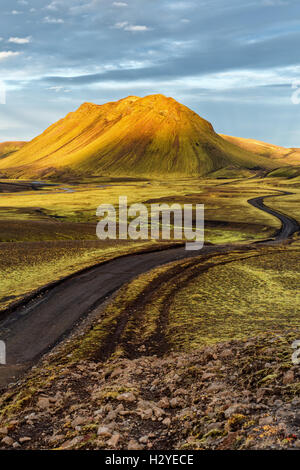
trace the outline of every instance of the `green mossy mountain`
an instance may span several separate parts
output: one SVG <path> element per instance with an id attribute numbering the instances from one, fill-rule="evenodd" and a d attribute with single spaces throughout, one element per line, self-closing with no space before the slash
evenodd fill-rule
<path id="1" fill-rule="evenodd" d="M 0 173 L 19 178 L 47 178 L 71 175 L 86 177 L 95 176 L 174 177 L 203 176 L 224 168 L 237 169 L 260 169 L 273 170 L 276 166 L 272 160 L 243 149 L 225 140 L 215 132 L 211 124 L 191 110 L 173 99 L 160 95 L 152 95 L 142 98 L 131 96 L 116 102 L 110 102 L 103 105 L 85 103 L 76 110 L 54 124 L 18 151 L 4 159 L 0 160 Z"/>

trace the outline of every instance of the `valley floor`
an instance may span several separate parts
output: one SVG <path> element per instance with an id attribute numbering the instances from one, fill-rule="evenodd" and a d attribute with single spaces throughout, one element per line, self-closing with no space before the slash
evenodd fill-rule
<path id="1" fill-rule="evenodd" d="M 165 189 L 163 195 L 159 184 L 152 183 L 150 189 L 140 182 L 135 188 L 134 201 L 168 200 L 172 202 L 198 201 L 206 204 L 207 234 L 213 243 L 232 243 L 228 250 L 177 261 L 142 274 L 126 284 L 109 299 L 83 319 L 66 338 L 36 364 L 25 377 L 3 391 L 0 400 L 0 449 L 300 449 L 300 366 L 292 363 L 293 342 L 300 339 L 299 305 L 300 257 L 300 241 L 296 233 L 290 241 L 275 245 L 259 245 L 252 243 L 274 235 L 280 225 L 274 217 L 249 206 L 247 200 L 260 194 L 277 194 L 280 190 L 292 191 L 294 195 L 268 199 L 268 204 L 275 209 L 277 201 L 282 200 L 282 211 L 299 220 L 299 187 L 290 181 L 249 180 L 242 181 L 210 181 L 179 184 Z M 133 249 L 128 245 L 95 248 L 89 234 L 93 201 L 99 190 L 85 187 L 86 197 L 80 221 L 74 219 L 80 216 L 79 200 L 63 193 L 54 194 L 42 205 L 40 194 L 0 195 L 0 210 L 6 235 L 14 239 L 2 244 L 4 280 L 17 288 L 18 300 L 41 285 L 37 274 L 25 288 L 26 275 L 37 260 L 36 270 L 53 281 L 63 274 L 56 270 L 55 259 L 71 272 L 78 270 L 79 264 L 90 262 Z M 64 244 L 74 244 L 73 259 L 64 264 L 63 251 L 51 258 L 52 248 Z M 15 227 L 7 216 L 9 203 L 22 215 L 20 223 L 24 228 L 31 219 L 27 232 Z M 36 230 L 47 235 L 44 223 L 57 225 L 56 237 L 36 242 Z M 52 269 L 32 249 L 37 244 L 43 249 L 48 246 Z M 84 224 L 82 241 L 75 240 L 73 223 Z M 6 246 L 21 250 L 8 270 L 9 250 Z M 106 201 L 121 190 L 113 187 L 104 190 Z M 8 288 L 2 294 L 2 306 L 10 305 L 13 299 L 6 299 Z M 60 240 L 65 228 L 71 241 Z M 62 223 L 47 220 L 63 216 Z M 75 245 L 81 243 L 83 249 L 77 253 Z M 90 259 L 87 247 L 90 242 L 92 255 Z M 43 215 L 35 212 L 42 207 Z"/>
<path id="2" fill-rule="evenodd" d="M 293 342 L 300 339 L 299 306 L 296 287 L 300 277 L 299 265 L 300 245 L 296 240 L 289 246 L 241 251 L 215 256 L 214 263 L 209 262 L 209 269 L 199 273 L 200 258 L 176 262 L 141 276 L 125 286 L 81 323 L 67 339 L 46 356 L 18 384 L 7 389 L 0 399 L 0 431 L 2 448 L 47 449 L 292 449 L 300 447 L 299 407 L 300 401 L 300 366 L 292 364 Z M 245 279 L 241 279 L 240 268 L 246 270 L 251 267 Z M 214 277 L 223 283 L 219 293 Z M 124 326 L 115 337 L 115 326 Z M 280 288 L 286 288 L 286 295 L 280 294 Z M 201 295 L 207 299 L 204 305 Z M 208 262 L 202 259 L 201 266 Z M 227 300 L 222 299 L 222 290 Z"/>

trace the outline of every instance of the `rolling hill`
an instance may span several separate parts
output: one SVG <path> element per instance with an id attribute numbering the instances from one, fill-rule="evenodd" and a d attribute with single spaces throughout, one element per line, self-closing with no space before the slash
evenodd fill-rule
<path id="1" fill-rule="evenodd" d="M 27 142 L 20 141 L 12 142 L 14 141 L 10 141 L 6 142 L 0 143 L 0 159 L 5 158 L 15 152 L 22 148 L 26 143 Z"/>
<path id="2" fill-rule="evenodd" d="M 287 165 L 300 165 L 300 148 L 287 148 L 274 145 L 256 140 L 229 136 L 220 134 L 222 138 L 235 145 L 243 149 L 254 153 L 263 157 L 269 158 L 273 160 L 282 166 Z"/>
<path id="3" fill-rule="evenodd" d="M 142 98 L 131 96 L 116 102 L 111 102 L 101 105 L 86 103 L 51 126 L 17 152 L 0 161 L 0 172 L 8 176 L 34 178 L 97 176 L 168 177 L 187 176 L 201 176 L 226 168 L 231 170 L 244 169 L 264 169 L 271 170 L 278 166 L 269 158 L 255 154 L 238 146 L 216 134 L 211 124 L 191 110 L 173 99 L 160 95 L 152 95 Z"/>

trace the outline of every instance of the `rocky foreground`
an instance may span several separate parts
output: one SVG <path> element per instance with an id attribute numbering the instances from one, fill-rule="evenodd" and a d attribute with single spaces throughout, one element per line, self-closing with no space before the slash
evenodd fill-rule
<path id="1" fill-rule="evenodd" d="M 28 377 L 4 394 L 0 400 L 1 417 L 0 422 L 0 449 L 119 449 L 293 449 L 300 448 L 300 366 L 293 366 L 291 359 L 291 343 L 297 339 L 297 333 L 289 332 L 216 345 L 191 353 L 172 353 L 160 358 L 156 356 L 147 357 L 141 356 L 134 360 L 120 358 L 103 363 L 81 361 L 62 365 L 54 364 L 51 354 L 36 368 L 32 369 Z"/>

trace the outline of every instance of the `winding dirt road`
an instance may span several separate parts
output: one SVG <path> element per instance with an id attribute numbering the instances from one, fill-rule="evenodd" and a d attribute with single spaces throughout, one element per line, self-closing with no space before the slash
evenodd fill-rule
<path id="1" fill-rule="evenodd" d="M 287 195 L 291 195 L 294 193 L 284 191 L 280 191 L 280 194 L 275 196 L 271 195 L 262 197 L 258 197 L 248 200 L 248 203 L 255 207 L 276 217 L 280 220 L 282 225 L 280 230 L 277 232 L 275 241 L 278 242 L 282 241 L 288 238 L 298 231 L 299 231 L 299 223 L 294 219 L 284 214 L 274 210 L 268 207 L 264 204 L 264 200 L 268 198 L 283 196 Z"/>
<path id="2" fill-rule="evenodd" d="M 9 383 L 16 380 L 26 369 L 40 358 L 42 354 L 49 350 L 71 331 L 77 322 L 97 307 L 115 291 L 125 283 L 131 280 L 139 275 L 156 267 L 174 261 L 204 255 L 211 255 L 222 252 L 228 252 L 234 249 L 234 245 L 220 245 L 218 246 L 206 246 L 200 251 L 186 251 L 184 247 L 175 248 L 152 252 L 124 256 L 91 268 L 67 278 L 30 301 L 25 301 L 13 310 L 3 314 L 0 324 L 0 340 L 5 341 L 7 354 L 7 364 L 0 366 L 0 387 L 4 387 Z M 281 221 L 282 226 L 276 235 L 273 241 L 267 240 L 259 244 L 278 243 L 290 237 L 296 232 L 300 230 L 300 226 L 295 220 L 264 205 L 264 198 L 276 196 L 272 195 L 254 198 L 248 201 L 251 205 L 276 217 Z M 276 197 L 291 194 L 292 193 L 282 193 Z M 245 245 L 244 249 L 248 249 L 250 245 Z"/>

